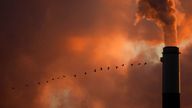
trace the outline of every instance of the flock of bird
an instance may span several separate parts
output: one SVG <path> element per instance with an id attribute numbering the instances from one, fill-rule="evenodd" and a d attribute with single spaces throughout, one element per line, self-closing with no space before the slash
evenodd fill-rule
<path id="1" fill-rule="evenodd" d="M 62 76 L 54 78 L 49 79 L 51 80 L 44 81 L 44 83 L 49 83 L 51 81 L 62 79 L 66 78 L 67 76 L 66 75 L 62 75 Z M 122 67 L 125 67 L 127 65 L 123 64 L 122 65 L 113 67 L 107 66 L 109 67 L 105 68 L 106 69 L 109 71 L 109 70 L 113 68 L 117 70 Z M 147 65 L 147 62 L 143 62 L 145 63 L 131 64 L 129 65 L 132 67 L 136 65 L 141 66 L 143 65 L 143 66 Z M 103 71 L 104 69 L 103 67 L 98 68 L 100 69 L 94 69 L 93 72 Z M 37 85 L 40 85 L 38 86 L 42 85 L 43 82 L 37 82 Z M 76 78 L 77 76 L 77 74 L 74 74 L 72 77 Z M 29 84 L 26 84 L 23 86 L 28 87 L 29 87 Z M 16 90 L 16 88 L 14 87 L 10 88 L 13 90 Z M 85 77 L 88 73 L 86 72 L 84 72 Z"/>

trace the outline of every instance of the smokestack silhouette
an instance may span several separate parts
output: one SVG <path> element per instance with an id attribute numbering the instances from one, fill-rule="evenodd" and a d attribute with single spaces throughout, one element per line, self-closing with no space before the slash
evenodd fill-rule
<path id="1" fill-rule="evenodd" d="M 161 60 L 163 64 L 163 101 L 163 108 L 180 108 L 180 81 L 179 76 L 180 78 L 179 71 L 179 49 L 180 48 L 176 47 L 177 43 L 177 23 L 175 13 L 176 9 L 175 6 L 175 2 L 172 0 L 138 0 L 138 8 L 136 16 L 137 16 L 137 19 L 136 23 L 138 23 L 141 19 L 145 19 L 153 22 L 164 31 L 164 39 L 166 47 L 164 47 L 163 52 L 163 56 Z"/>
<path id="2" fill-rule="evenodd" d="M 170 46 L 166 46 L 168 47 L 164 47 L 163 52 L 163 58 L 162 56 L 161 61 L 163 64 L 163 96 L 162 100 L 163 104 L 162 107 L 165 108 L 180 108 L 180 83 L 179 60 L 179 49 L 178 47 Z"/>

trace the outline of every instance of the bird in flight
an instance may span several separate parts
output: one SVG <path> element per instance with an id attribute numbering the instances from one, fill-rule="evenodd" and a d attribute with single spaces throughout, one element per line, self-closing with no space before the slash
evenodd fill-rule
<path id="1" fill-rule="evenodd" d="M 77 77 L 76 73 L 74 76 L 75 77 Z"/>
<path id="2" fill-rule="evenodd" d="M 107 67 L 108 70 L 110 70 L 110 67 Z"/>
<path id="3" fill-rule="evenodd" d="M 103 69 L 101 66 L 100 70 L 102 71 Z"/>
<path id="4" fill-rule="evenodd" d="M 87 75 L 87 72 L 86 72 L 83 74 Z"/>
<path id="5" fill-rule="evenodd" d="M 147 65 L 147 62 L 145 62 L 144 65 Z"/>

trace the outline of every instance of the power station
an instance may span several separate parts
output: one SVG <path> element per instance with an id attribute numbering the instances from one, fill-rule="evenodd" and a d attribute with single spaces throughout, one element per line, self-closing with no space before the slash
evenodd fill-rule
<path id="1" fill-rule="evenodd" d="M 174 46 L 163 47 L 163 58 L 162 56 L 161 61 L 163 65 L 163 75 L 162 90 L 163 91 L 162 98 L 162 108 L 180 108 L 180 66 L 179 57 L 180 51 L 179 53 L 179 48 Z"/>

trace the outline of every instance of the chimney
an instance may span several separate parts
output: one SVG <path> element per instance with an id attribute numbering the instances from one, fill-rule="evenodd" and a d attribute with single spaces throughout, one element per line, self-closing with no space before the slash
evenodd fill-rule
<path id="1" fill-rule="evenodd" d="M 168 46 L 163 48 L 163 58 L 162 56 L 161 61 L 163 65 L 163 81 L 162 86 L 163 90 L 162 105 L 163 108 L 180 108 L 180 74 L 179 56 L 179 48 L 177 47 L 172 46 Z"/>

